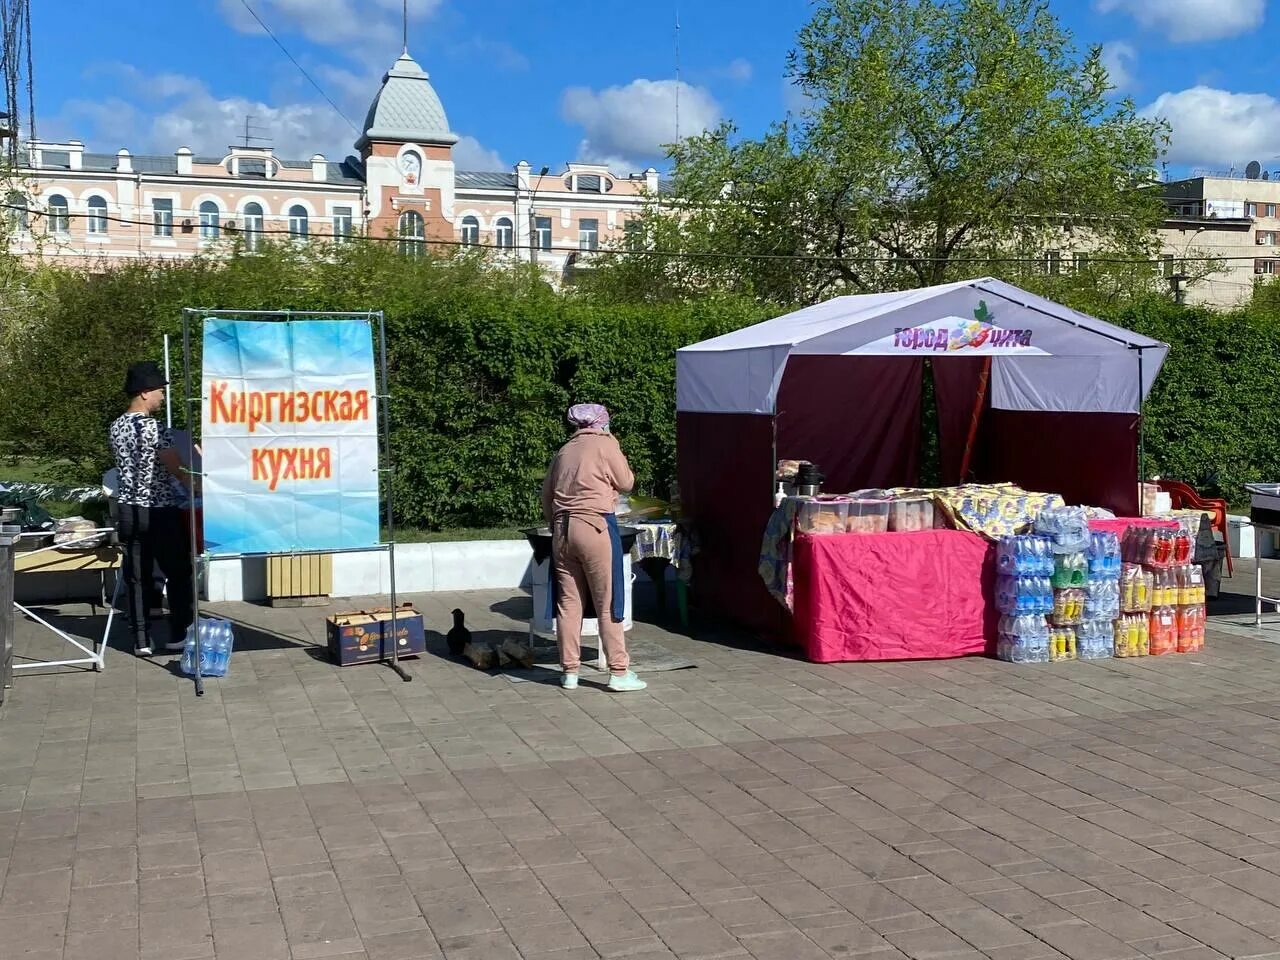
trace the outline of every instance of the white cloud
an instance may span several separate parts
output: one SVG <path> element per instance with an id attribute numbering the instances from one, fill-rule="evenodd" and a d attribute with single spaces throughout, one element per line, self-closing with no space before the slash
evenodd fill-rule
<path id="1" fill-rule="evenodd" d="M 457 170 L 474 171 L 505 171 L 511 169 L 511 165 L 504 163 L 497 152 L 484 146 L 473 136 L 461 136 L 452 151 L 453 159 Z"/>
<path id="2" fill-rule="evenodd" d="M 403 29 L 401 0 L 248 0 L 250 5 L 277 36 L 296 33 L 317 44 L 355 53 L 360 60 L 390 63 L 401 46 Z M 262 29 L 242 0 L 220 0 L 220 7 L 226 20 L 239 32 L 261 35 Z M 414 23 L 426 19 L 438 9 L 443 0 L 409 0 L 410 40 Z"/>
<path id="3" fill-rule="evenodd" d="M 707 90 L 678 81 L 637 79 L 625 86 L 617 86 L 598 91 L 583 87 L 568 88 L 562 96 L 562 116 L 568 122 L 582 127 L 585 135 L 579 146 L 579 158 L 591 162 L 608 163 L 613 169 L 635 171 L 665 157 L 665 146 L 677 140 L 677 99 L 679 119 L 679 138 L 700 134 L 718 123 L 722 115 L 719 105 Z"/>
<path id="4" fill-rule="evenodd" d="M 1124 91 L 1132 85 L 1134 78 L 1133 73 L 1137 58 L 1137 51 L 1130 43 L 1123 41 L 1110 41 L 1103 45 L 1101 53 L 1102 64 L 1107 71 L 1111 83 L 1117 91 Z"/>
<path id="5" fill-rule="evenodd" d="M 1204 86 L 1197 86 L 1181 91 L 1164 93 L 1142 111 L 1144 116 L 1164 118 L 1171 126 L 1171 142 L 1168 159 L 1173 164 L 1227 168 L 1232 165 L 1242 168 L 1251 159 L 1265 163 L 1280 153 L 1280 101 L 1268 94 L 1236 93 Z"/>
<path id="6" fill-rule="evenodd" d="M 1265 17 L 1266 0 L 1095 0 L 1095 8 L 1102 13 L 1122 12 L 1131 15 L 1143 28 L 1156 30 L 1172 41 L 1180 43 L 1221 39 L 1253 31 L 1261 25 Z"/>
<path id="7" fill-rule="evenodd" d="M 50 120 L 50 128 L 65 136 L 78 136 L 95 148 L 113 151 L 125 146 L 135 153 L 171 154 L 180 146 L 188 146 L 198 154 L 222 156 L 229 145 L 242 141 L 246 115 L 254 116 L 254 127 L 270 138 L 276 155 L 286 159 L 307 159 L 318 152 L 335 161 L 352 154 L 357 132 L 326 103 L 318 100 L 301 100 L 270 104 L 242 97 L 217 97 L 197 78 L 173 74 L 150 76 L 128 63 L 101 66 L 95 73 L 123 77 L 122 92 L 129 95 L 101 101 L 77 100 L 67 103 L 60 114 Z M 460 168 L 485 170 L 506 168 L 499 156 L 472 137 L 463 137 L 455 149 L 455 159 Z M 359 94 L 356 74 L 350 74 L 351 97 L 371 98 L 370 88 Z M 357 124 L 364 114 L 345 111 Z"/>
<path id="8" fill-rule="evenodd" d="M 747 83 L 752 79 L 754 72 L 753 64 L 748 60 L 741 57 L 733 60 L 720 71 L 723 76 L 736 83 Z"/>

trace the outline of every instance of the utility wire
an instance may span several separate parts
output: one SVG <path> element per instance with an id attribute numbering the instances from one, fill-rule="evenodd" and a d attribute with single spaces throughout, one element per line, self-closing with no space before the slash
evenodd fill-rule
<path id="1" fill-rule="evenodd" d="M 243 6 L 305 78 L 332 108 L 358 135 L 361 131 L 352 121 L 290 52 L 247 0 L 240 0 Z"/>
<path id="2" fill-rule="evenodd" d="M 868 264 L 938 263 L 959 264 L 1021 264 L 1045 266 L 1049 262 L 1042 256 L 901 257 L 897 256 L 843 257 L 821 254 L 791 254 L 744 252 L 732 253 L 701 251 L 613 248 L 583 249 L 579 246 L 540 246 L 534 243 L 505 245 L 492 242 L 434 239 L 416 236 L 359 234 L 342 235 L 320 234 L 301 236 L 289 228 L 233 228 L 220 223 L 218 229 L 234 236 L 278 236 L 306 240 L 370 241 L 396 243 L 415 243 L 423 246 L 458 247 L 471 249 L 514 250 L 669 258 L 673 259 L 765 261 L 778 262 Z M 52 215 L 69 222 L 76 220 L 93 220 L 130 226 L 154 226 L 154 219 L 133 219 L 111 214 L 68 212 Z M 1100 264 L 1162 267 L 1170 262 L 1165 258 L 1108 257 L 1089 255 L 1082 268 Z M 1280 250 L 1272 257 L 1252 255 L 1230 256 L 1178 256 L 1176 262 L 1199 263 L 1221 263 L 1237 261 L 1280 260 Z M 0 203 L 0 210 L 28 213 L 29 217 L 51 219 L 51 214 L 19 204 Z M 1067 274 L 1070 264 L 1064 260 L 1061 264 L 1063 276 Z M 200 232 L 200 224 L 192 224 L 192 232 Z M 60 241 L 64 234 L 48 233 Z"/>

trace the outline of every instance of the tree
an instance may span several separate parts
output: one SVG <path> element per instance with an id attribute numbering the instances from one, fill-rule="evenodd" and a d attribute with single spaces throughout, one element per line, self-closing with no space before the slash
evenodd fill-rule
<path id="1" fill-rule="evenodd" d="M 1080 57 L 1044 0 L 823 0 L 789 59 L 789 74 L 809 106 L 775 125 L 760 139 L 740 139 L 729 125 L 674 145 L 671 190 L 643 216 L 643 253 L 618 254 L 595 281 L 654 296 L 692 286 L 721 286 L 784 302 L 805 302 L 838 292 L 896 289 L 995 271 L 1016 280 L 1029 271 L 998 265 L 1012 257 L 1042 259 L 1047 250 L 1088 250 L 1095 268 L 1100 261 L 1149 258 L 1163 207 L 1151 175 L 1166 138 L 1163 123 L 1139 118 L 1131 101 L 1116 101 L 1096 47 Z"/>

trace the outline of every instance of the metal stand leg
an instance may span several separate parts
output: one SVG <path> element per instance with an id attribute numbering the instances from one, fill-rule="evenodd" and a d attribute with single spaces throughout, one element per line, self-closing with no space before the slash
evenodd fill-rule
<path id="1" fill-rule="evenodd" d="M 1261 556 L 1255 556 L 1255 627 L 1261 627 L 1262 623 L 1262 606 L 1263 602 L 1262 583 L 1262 575 Z"/>

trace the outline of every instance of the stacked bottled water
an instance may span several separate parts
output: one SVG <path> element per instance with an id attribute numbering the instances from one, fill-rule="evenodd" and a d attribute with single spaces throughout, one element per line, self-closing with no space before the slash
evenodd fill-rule
<path id="1" fill-rule="evenodd" d="M 1094 532 L 1089 535 L 1088 549 L 1086 554 L 1087 570 L 1086 596 L 1083 622 L 1077 627 L 1077 648 L 1080 659 L 1099 659 L 1114 656 L 1114 623 L 1121 613 L 1121 597 L 1120 580 L 1122 561 L 1120 539 L 1112 532 Z"/>
<path id="2" fill-rule="evenodd" d="M 1002 659 L 1014 662 L 1046 662 L 1049 658 L 1050 639 L 1046 616 L 1053 612 L 1054 596 L 1052 582 L 1055 566 L 1054 557 L 1049 539 L 1037 536 L 1011 536 L 1000 541 L 997 556 L 998 578 L 996 592 L 997 607 L 1004 615 L 1000 623 L 996 654 Z"/>
<path id="3" fill-rule="evenodd" d="M 234 645 L 234 635 L 230 621 L 214 618 L 202 618 L 199 622 L 201 648 L 200 663 L 201 676 L 218 678 L 227 676 L 230 658 Z M 185 646 L 180 661 L 180 668 L 185 675 L 195 676 L 195 624 L 188 628 Z"/>

